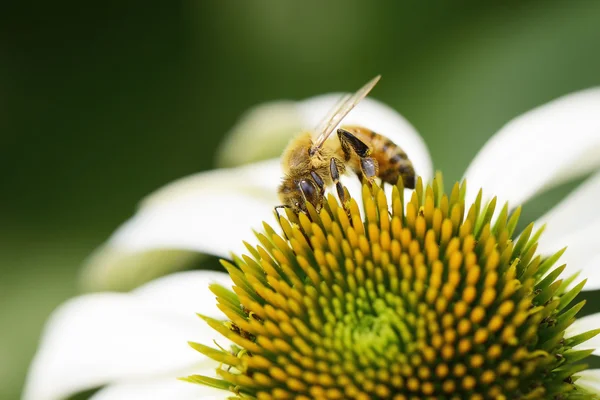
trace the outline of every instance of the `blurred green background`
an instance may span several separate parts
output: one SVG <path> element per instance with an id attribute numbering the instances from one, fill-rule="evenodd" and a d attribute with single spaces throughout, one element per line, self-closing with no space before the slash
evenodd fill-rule
<path id="1" fill-rule="evenodd" d="M 600 84 L 600 1 L 407 2 L 370 2 L 362 1 L 298 2 L 260 1 L 256 2 L 178 1 L 161 4 L 138 2 L 6 4 L 0 8 L 0 399 L 17 399 L 45 317 L 63 300 L 77 293 L 77 271 L 83 259 L 132 213 L 139 198 L 175 178 L 212 167 L 217 143 L 245 109 L 259 102 L 282 98 L 298 99 L 330 91 L 353 90 L 379 72 L 384 76 L 374 95 L 401 111 L 424 135 L 436 164 L 448 179 L 459 179 L 470 159 L 492 133 L 512 117 L 562 94 Z M 535 216 L 548 205 L 542 201 L 526 210 Z"/>

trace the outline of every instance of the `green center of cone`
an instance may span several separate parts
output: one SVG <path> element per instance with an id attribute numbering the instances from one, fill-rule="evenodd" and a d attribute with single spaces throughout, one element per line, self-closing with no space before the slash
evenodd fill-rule
<path id="1" fill-rule="evenodd" d="M 594 398 L 576 384 L 577 373 L 587 367 L 580 362 L 592 351 L 572 349 L 599 332 L 593 331 L 573 337 L 565 337 L 565 332 L 584 303 L 570 305 L 585 283 L 570 287 L 574 278 L 558 279 L 565 266 L 553 267 L 564 250 L 546 258 L 536 253 L 537 241 L 543 230 L 530 225 L 513 240 L 520 209 L 510 215 L 506 204 L 493 220 L 496 200 L 482 205 L 482 192 L 467 210 L 464 201 L 466 185 L 455 184 L 449 196 L 444 193 L 439 176 L 425 189 L 421 181 L 406 204 L 401 183 L 394 187 L 390 205 L 381 186 L 363 187 L 363 219 L 353 198 L 345 211 L 332 195 L 318 214 L 310 205 L 308 214 L 288 214 L 280 219 L 282 236 L 265 224 L 265 233 L 258 233 L 259 247 L 246 246 L 250 255 L 223 263 L 234 283 L 233 291 L 217 285 L 210 286 L 228 322 L 202 317 L 212 327 L 234 343 L 228 350 L 192 343 L 192 347 L 221 364 L 216 378 L 194 375 L 184 379 L 230 391 L 233 399 L 543 399 Z"/>

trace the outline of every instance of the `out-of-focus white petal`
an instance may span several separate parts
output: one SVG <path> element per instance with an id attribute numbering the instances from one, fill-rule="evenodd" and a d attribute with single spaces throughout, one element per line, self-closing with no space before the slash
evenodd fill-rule
<path id="1" fill-rule="evenodd" d="M 547 224 L 545 232 L 540 238 L 538 250 L 543 254 L 551 254 L 566 246 L 569 246 L 559 261 L 567 264 L 567 268 L 564 272 L 565 276 L 580 270 L 588 280 L 583 290 L 594 290 L 600 288 L 600 230 L 600 215 L 597 210 L 598 199 L 600 199 L 600 173 L 596 173 L 586 181 L 556 206 L 537 221 L 535 225 Z"/>
<path id="2" fill-rule="evenodd" d="M 600 172 L 598 172 L 584 182 L 564 199 L 547 213 L 536 221 L 536 224 L 548 224 L 543 236 L 544 240 L 552 241 L 556 239 L 560 239 L 566 233 L 574 232 L 594 223 L 600 218 L 598 211 L 598 202 L 600 198 Z"/>
<path id="3" fill-rule="evenodd" d="M 119 228 L 109 240 L 108 245 L 132 251 L 140 251 L 159 248 L 173 248 L 193 250 L 224 257 L 228 257 L 232 251 L 239 252 L 244 250 L 242 240 L 252 240 L 253 236 L 252 229 L 261 229 L 263 220 L 275 224 L 273 207 L 278 204 L 277 187 L 281 178 L 281 171 L 278 160 L 271 160 L 238 168 L 216 170 L 202 173 L 175 181 L 145 199 L 136 215 Z"/>
<path id="4" fill-rule="evenodd" d="M 200 261 L 206 258 L 206 255 L 194 251 L 177 249 L 156 249 L 139 252 L 132 252 L 125 249 L 120 249 L 105 245 L 95 251 L 85 264 L 79 275 L 79 285 L 84 292 L 105 291 L 129 291 L 147 282 L 167 274 L 189 269 L 197 266 Z"/>
<path id="5" fill-rule="evenodd" d="M 128 382 L 113 384 L 104 388 L 95 394 L 90 400 L 165 400 L 169 399 L 184 400 L 226 400 L 232 393 L 226 391 L 181 381 L 174 377 L 170 379 L 164 379 L 145 380 Z M 205 372 L 194 371 L 205 376 Z"/>
<path id="6" fill-rule="evenodd" d="M 187 250 L 229 258 L 231 252 L 244 252 L 243 240 L 254 242 L 253 229 L 262 229 L 262 221 L 277 225 L 272 208 L 278 204 L 277 187 L 281 178 L 279 160 L 271 160 L 242 167 L 201 173 L 175 181 L 147 197 L 136 214 L 122 225 L 88 260 L 82 272 L 82 282 L 88 290 L 115 289 L 114 281 L 133 275 L 146 276 L 142 270 L 162 270 L 166 268 L 155 268 L 153 264 L 170 261 L 156 255 L 156 251 Z M 167 254 L 176 258 L 173 263 L 177 267 L 183 256 L 183 262 L 189 261 L 189 255 L 172 252 Z M 143 257 L 150 252 L 153 257 Z M 116 271 L 116 265 L 124 269 Z"/>
<path id="7" fill-rule="evenodd" d="M 236 168 L 227 168 L 207 171 L 188 176 L 169 183 L 148 196 L 141 202 L 141 209 L 169 204 L 182 198 L 201 196 L 205 193 L 236 193 L 249 194 L 265 200 L 273 200 L 276 196 L 282 173 L 279 160 L 275 158 Z"/>
<path id="8" fill-rule="evenodd" d="M 600 328 L 600 313 L 596 313 L 581 318 L 577 318 L 574 323 L 567 328 L 565 337 L 570 337 L 587 332 L 593 330 Z M 582 349 L 596 349 L 594 352 L 595 355 L 600 355 L 600 335 L 598 335 L 579 345 L 577 348 Z"/>
<path id="9" fill-rule="evenodd" d="M 189 271 L 172 274 L 148 283 L 132 291 L 131 295 L 145 306 L 154 310 L 163 310 L 171 315 L 179 315 L 185 318 L 195 317 L 196 312 L 214 318 L 223 318 L 223 312 L 217 308 L 216 297 L 208 288 L 209 284 L 216 283 L 227 288 L 231 288 L 233 284 L 228 274 L 218 271 L 203 271 Z"/>
<path id="10" fill-rule="evenodd" d="M 218 167 L 229 167 L 247 164 L 271 158 L 279 157 L 290 139 L 307 127 L 302 122 L 297 106 L 297 102 L 282 100 L 257 105 L 244 113 L 219 146 L 216 159 Z"/>
<path id="11" fill-rule="evenodd" d="M 483 188 L 486 196 L 498 195 L 501 205 L 507 200 L 512 208 L 517 206 L 541 191 L 600 168 L 600 88 L 593 88 L 562 97 L 515 118 L 494 135 L 479 152 L 465 173 L 470 189 L 467 200 L 472 201 L 475 197 L 479 188 Z"/>
<path id="12" fill-rule="evenodd" d="M 559 264 L 567 264 L 563 276 L 568 276 L 578 271 L 582 271 L 582 277 L 588 278 L 584 290 L 593 290 L 600 289 L 600 238 L 598 234 L 600 230 L 600 219 L 594 223 L 574 232 L 569 232 L 553 241 L 540 241 L 539 249 L 540 253 L 549 255 L 557 251 L 566 246 L 568 246 L 565 252 L 559 260 Z"/>
<path id="13" fill-rule="evenodd" d="M 365 98 L 345 117 L 340 125 L 358 125 L 366 127 L 389 138 L 403 149 L 413 163 L 416 171 L 426 182 L 431 180 L 433 176 L 433 165 L 426 144 L 413 126 L 395 110 L 381 102 L 370 98 Z M 328 94 L 308 99 L 298 103 L 305 129 L 314 129 L 327 114 L 330 109 L 339 101 L 341 94 Z M 338 140 L 335 132 L 331 135 L 333 140 Z"/>
<path id="14" fill-rule="evenodd" d="M 29 370 L 24 395 L 25 400 L 58 399 L 80 391 L 110 383 L 130 379 L 148 379 L 172 374 L 210 361 L 188 346 L 188 340 L 209 343 L 216 338 L 222 343 L 227 342 L 196 316 L 195 311 L 215 317 L 221 316 L 215 305 L 214 295 L 208 290 L 209 283 L 218 282 L 230 288 L 231 282 L 226 274 L 206 271 L 193 271 L 173 275 L 155 281 L 128 294 L 107 293 L 84 295 L 68 301 L 55 311 L 46 325 L 38 351 Z"/>
<path id="15" fill-rule="evenodd" d="M 600 369 L 587 369 L 576 374 L 576 385 L 581 387 L 586 390 L 594 394 L 599 395 L 600 393 Z"/>
<path id="16" fill-rule="evenodd" d="M 181 249 L 192 250 L 228 258 L 231 252 L 239 252 L 245 250 L 241 240 L 253 241 L 252 229 L 260 229 L 263 221 L 274 224 L 273 207 L 278 204 L 276 198 L 270 200 L 244 193 L 223 191 L 223 192 L 207 192 L 173 199 L 171 203 L 141 209 L 136 215 L 119 228 L 109 240 L 109 245 L 125 250 L 139 252 L 154 249 Z"/>

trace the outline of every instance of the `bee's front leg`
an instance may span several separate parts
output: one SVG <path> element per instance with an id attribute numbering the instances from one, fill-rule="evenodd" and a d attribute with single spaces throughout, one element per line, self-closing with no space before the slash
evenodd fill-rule
<path id="1" fill-rule="evenodd" d="M 321 195 L 324 193 L 324 187 L 325 185 L 323 180 L 319 174 L 314 171 L 311 171 L 310 174 L 320 191 Z"/>
<path id="2" fill-rule="evenodd" d="M 348 215 L 350 215 L 349 206 L 349 199 L 346 199 L 344 188 L 340 181 L 340 175 L 338 167 L 336 161 L 336 159 L 332 157 L 330 161 L 330 174 L 333 181 L 335 185 L 338 197 L 342 206 Z"/>

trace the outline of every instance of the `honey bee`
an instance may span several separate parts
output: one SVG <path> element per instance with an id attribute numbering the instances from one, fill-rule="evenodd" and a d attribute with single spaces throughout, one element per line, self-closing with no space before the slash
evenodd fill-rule
<path id="1" fill-rule="evenodd" d="M 365 179 L 368 183 L 372 183 L 376 177 L 387 183 L 395 184 L 401 176 L 405 188 L 415 188 L 415 171 L 412 163 L 405 152 L 388 138 L 365 127 L 359 126 L 343 126 L 337 129 L 338 140 L 328 140 L 331 134 L 349 112 L 369 93 L 381 77 L 377 76 L 353 94 L 344 96 L 322 121 L 314 132 L 305 132 L 294 138 L 283 152 L 282 161 L 284 176 L 278 190 L 280 199 L 283 204 L 275 208 L 291 208 L 295 212 L 306 212 L 306 204 L 310 202 L 319 212 L 323 205 L 325 188 L 334 184 L 342 205 L 346 208 L 347 204 L 343 187 L 338 178 L 349 169 L 355 173 L 361 181 Z M 319 135 L 313 142 L 314 134 Z"/>

